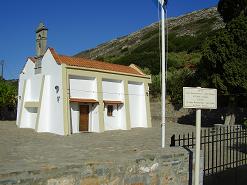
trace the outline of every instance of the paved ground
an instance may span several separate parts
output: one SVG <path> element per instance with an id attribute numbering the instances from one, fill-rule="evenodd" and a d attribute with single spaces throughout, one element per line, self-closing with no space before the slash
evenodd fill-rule
<path id="1" fill-rule="evenodd" d="M 21 129 L 16 127 L 15 122 L 9 122 L 0 122 L 0 174 L 38 169 L 56 167 L 81 163 L 85 160 L 105 160 L 109 159 L 114 160 L 125 159 L 131 157 L 136 157 L 140 155 L 144 152 L 150 152 L 160 150 L 160 143 L 161 134 L 158 122 L 153 121 L 156 127 L 148 129 L 140 128 L 127 131 L 109 131 L 102 133 L 91 133 L 73 134 L 75 135 L 65 137 L 47 133 L 37 133 L 31 129 Z M 182 125 L 168 122 L 166 135 L 167 141 L 167 145 L 169 145 L 171 135 L 175 133 L 187 133 L 194 130 L 194 126 Z M 165 150 L 171 150 L 168 146 Z"/>

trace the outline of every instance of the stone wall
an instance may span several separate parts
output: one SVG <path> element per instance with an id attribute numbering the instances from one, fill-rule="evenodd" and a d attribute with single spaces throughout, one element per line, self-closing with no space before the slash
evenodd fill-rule
<path id="1" fill-rule="evenodd" d="M 102 161 L 95 160 L 82 162 L 78 160 L 78 165 L 70 165 L 59 168 L 48 164 L 45 169 L 21 172 L 5 174 L 0 175 L 0 184 L 13 184 L 30 185 L 34 184 L 45 185 L 98 185 L 102 184 L 107 185 L 187 185 L 191 183 L 192 176 L 190 175 L 191 165 L 189 165 L 190 159 L 190 152 L 182 148 L 177 148 L 167 148 L 162 150 L 153 152 L 151 151 L 145 152 L 135 157 L 131 156 L 129 159 L 125 159 Z"/>
<path id="2" fill-rule="evenodd" d="M 186 109 L 182 108 L 178 110 L 175 110 L 174 106 L 168 101 L 166 103 L 166 121 L 169 122 L 177 122 L 180 117 L 186 116 L 192 113 L 194 111 L 191 109 Z M 156 100 L 157 101 L 152 101 L 151 100 L 150 105 L 152 120 L 161 120 L 161 102 Z M 156 126 L 158 125 L 153 125 Z"/>
<path id="3" fill-rule="evenodd" d="M 168 101 L 167 100 L 166 107 L 166 121 L 169 122 L 176 122 L 182 124 L 195 125 L 195 121 L 196 117 L 194 109 L 187 109 L 181 108 L 177 111 L 172 104 Z M 228 112 L 228 107 L 219 107 L 215 110 L 203 109 L 202 112 L 202 126 L 212 126 L 215 124 L 224 124 L 224 120 Z M 150 105 L 152 118 L 153 126 L 160 126 L 161 114 L 161 102 L 156 100 L 151 102 Z M 243 124 L 244 121 L 247 120 L 247 108 L 236 107 L 235 112 L 236 120 L 235 124 Z"/>

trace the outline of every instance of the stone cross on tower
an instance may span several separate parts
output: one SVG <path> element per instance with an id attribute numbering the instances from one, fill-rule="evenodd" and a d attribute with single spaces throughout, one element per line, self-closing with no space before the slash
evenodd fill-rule
<path id="1" fill-rule="evenodd" d="M 44 54 L 47 48 L 46 49 L 47 41 L 47 32 L 48 30 L 42 22 L 41 22 L 36 30 L 36 56 L 38 57 L 42 57 Z"/>

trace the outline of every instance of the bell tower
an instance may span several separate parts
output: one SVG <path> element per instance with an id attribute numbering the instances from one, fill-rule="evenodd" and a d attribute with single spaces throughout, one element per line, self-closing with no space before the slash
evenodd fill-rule
<path id="1" fill-rule="evenodd" d="M 47 48 L 46 49 L 47 45 L 47 34 L 48 30 L 42 22 L 41 22 L 36 30 L 36 57 L 38 57 L 38 58 L 43 56 Z"/>

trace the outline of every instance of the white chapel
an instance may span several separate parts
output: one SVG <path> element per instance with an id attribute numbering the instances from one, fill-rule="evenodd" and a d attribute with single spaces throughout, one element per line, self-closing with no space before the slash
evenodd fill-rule
<path id="1" fill-rule="evenodd" d="M 108 130 L 116 130 L 118 129 L 127 130 L 138 127 L 151 127 L 151 122 L 149 96 L 149 88 L 148 84 L 151 83 L 151 77 L 143 73 L 138 67 L 133 64 L 129 66 L 120 65 L 81 58 L 72 57 L 58 54 L 53 48 L 47 48 L 47 35 L 48 29 L 41 22 L 36 31 L 36 56 L 32 57 L 28 57 L 25 65 L 19 77 L 18 98 L 17 119 L 16 123 L 19 128 L 30 128 L 34 129 L 38 132 L 48 132 L 63 135 L 68 135 L 81 132 L 102 132 Z"/>

